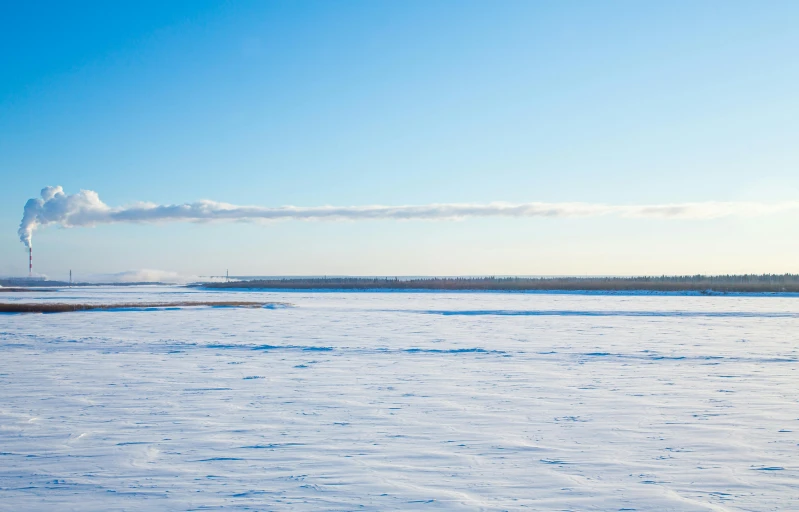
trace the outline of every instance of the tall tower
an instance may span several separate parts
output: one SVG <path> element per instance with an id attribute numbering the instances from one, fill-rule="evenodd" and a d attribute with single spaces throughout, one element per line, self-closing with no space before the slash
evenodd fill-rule
<path id="1" fill-rule="evenodd" d="M 29 278 L 32 278 L 32 246 L 29 246 Z"/>

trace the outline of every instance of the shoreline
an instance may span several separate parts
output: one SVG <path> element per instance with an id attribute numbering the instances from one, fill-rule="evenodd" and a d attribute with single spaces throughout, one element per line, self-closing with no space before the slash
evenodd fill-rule
<path id="1" fill-rule="evenodd" d="M 386 291 L 490 292 L 613 293 L 692 293 L 703 295 L 737 293 L 794 293 L 799 294 L 799 275 L 700 276 L 619 277 L 523 278 L 514 277 L 450 278 L 307 278 L 261 279 L 244 281 L 196 283 L 188 286 L 210 290 L 287 290 Z"/>
<path id="2" fill-rule="evenodd" d="M 799 297 L 799 292 L 764 291 L 758 292 L 720 292 L 711 290 L 699 291 L 620 290 L 514 290 L 492 289 L 464 289 L 460 290 L 440 289 L 416 289 L 404 288 L 400 289 L 372 288 L 353 289 L 349 288 L 270 288 L 248 287 L 230 287 L 220 288 L 191 285 L 192 288 L 209 292 L 248 292 L 323 293 L 416 293 L 431 294 L 435 293 L 464 294 L 480 293 L 545 295 L 576 295 L 599 296 L 664 296 L 709 297 Z"/>

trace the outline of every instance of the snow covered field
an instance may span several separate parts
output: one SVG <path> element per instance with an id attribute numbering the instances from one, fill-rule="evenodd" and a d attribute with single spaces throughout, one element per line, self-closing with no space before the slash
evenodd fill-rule
<path id="1" fill-rule="evenodd" d="M 798 510 L 799 502 L 799 298 L 479 293 L 409 293 L 215 292 L 166 287 L 72 289 L 1 297 L 5 301 L 103 301 L 258 300 L 291 302 L 296 307 L 272 309 L 191 308 L 161 311 L 113 311 L 31 315 L 0 315 L 0 510 L 517 510 Z"/>

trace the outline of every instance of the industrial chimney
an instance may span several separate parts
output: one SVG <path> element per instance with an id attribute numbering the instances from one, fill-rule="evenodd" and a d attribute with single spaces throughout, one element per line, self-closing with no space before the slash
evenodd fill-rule
<path id="1" fill-rule="evenodd" d="M 32 278 L 32 246 L 29 246 L 29 278 Z"/>

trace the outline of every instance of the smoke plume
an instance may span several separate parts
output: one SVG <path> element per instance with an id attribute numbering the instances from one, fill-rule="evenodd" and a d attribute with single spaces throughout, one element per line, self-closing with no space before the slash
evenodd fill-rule
<path id="1" fill-rule="evenodd" d="M 149 223 L 179 221 L 345 220 L 449 220 L 473 217 L 588 217 L 610 215 L 629 217 L 688 219 L 708 219 L 729 216 L 752 216 L 799 210 L 799 202 L 764 203 L 750 202 L 706 202 L 642 205 L 614 205 L 590 203 L 550 203 L 536 202 L 516 204 L 502 203 L 468 204 L 436 204 L 408 206 L 384 206 L 380 205 L 336 207 L 332 206 L 304 207 L 287 206 L 279 207 L 241 206 L 206 200 L 191 203 L 172 205 L 160 205 L 149 203 L 139 203 L 122 207 L 111 207 L 102 202 L 96 192 L 87 189 L 67 196 L 60 186 L 43 188 L 40 198 L 33 198 L 27 201 L 18 233 L 25 246 L 31 246 L 33 232 L 40 226 L 56 225 L 63 227 L 73 227 L 117 223 Z"/>

